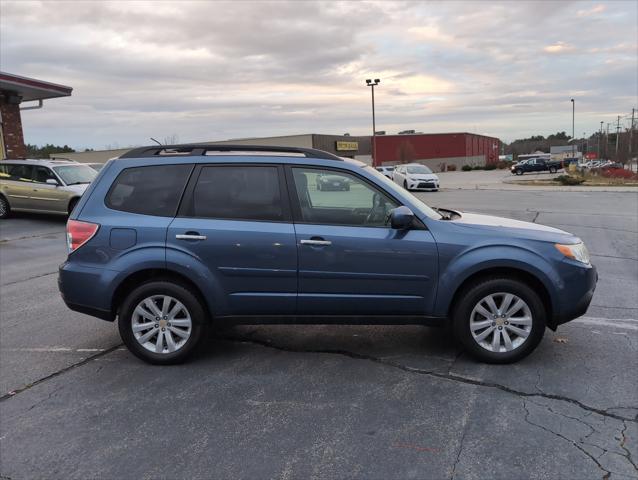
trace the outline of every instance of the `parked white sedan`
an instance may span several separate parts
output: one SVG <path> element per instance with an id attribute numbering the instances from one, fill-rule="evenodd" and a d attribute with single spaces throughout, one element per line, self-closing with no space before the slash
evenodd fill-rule
<path id="1" fill-rule="evenodd" d="M 431 169 L 424 165 L 415 163 L 397 166 L 394 171 L 393 178 L 394 182 L 402 186 L 408 190 L 423 190 L 438 191 L 439 187 L 439 179 L 437 175 L 433 173 Z"/>

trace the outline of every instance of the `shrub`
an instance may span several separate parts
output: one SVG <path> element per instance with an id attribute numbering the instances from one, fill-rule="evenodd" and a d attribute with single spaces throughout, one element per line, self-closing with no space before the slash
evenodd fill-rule
<path id="1" fill-rule="evenodd" d="M 463 165 L 461 169 L 463 171 L 470 171 L 472 170 L 472 166 L 468 165 Z"/>
<path id="2" fill-rule="evenodd" d="M 476 165 L 471 168 L 474 170 L 483 170 L 484 168 L 484 167 L 480 165 Z"/>
<path id="3" fill-rule="evenodd" d="M 554 178 L 553 181 L 555 181 L 567 186 L 572 185 L 579 185 L 586 181 L 585 180 L 585 179 L 581 177 L 576 177 L 568 175 L 561 175 L 559 176 Z"/>
<path id="4" fill-rule="evenodd" d="M 638 175 L 629 170 L 622 168 L 611 168 L 607 169 L 603 169 L 601 173 L 602 176 L 608 178 L 636 179 L 638 179 Z"/>
<path id="5" fill-rule="evenodd" d="M 506 169 L 510 168 L 511 164 L 511 162 L 501 160 L 496 163 L 496 168 L 501 169 Z"/>
<path id="6" fill-rule="evenodd" d="M 493 163 L 492 163 L 485 165 L 485 170 L 495 170 L 497 167 L 497 165 Z"/>
<path id="7" fill-rule="evenodd" d="M 456 165 L 452 164 L 447 166 L 447 171 L 456 171 L 457 169 Z"/>

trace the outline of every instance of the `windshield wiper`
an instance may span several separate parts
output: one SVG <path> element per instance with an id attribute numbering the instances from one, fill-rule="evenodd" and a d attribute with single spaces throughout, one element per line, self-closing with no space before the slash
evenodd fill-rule
<path id="1" fill-rule="evenodd" d="M 80 184 L 89 184 L 92 182 L 88 181 L 77 181 L 79 182 L 67 183 L 67 186 L 75 185 Z"/>

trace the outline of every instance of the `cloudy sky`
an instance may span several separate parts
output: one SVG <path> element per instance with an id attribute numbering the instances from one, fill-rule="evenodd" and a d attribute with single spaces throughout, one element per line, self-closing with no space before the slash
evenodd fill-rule
<path id="1" fill-rule="evenodd" d="M 99 148 L 148 144 L 151 136 L 162 140 L 173 135 L 182 142 L 303 133 L 335 133 L 368 134 L 371 130 L 370 93 L 364 82 L 366 78 L 381 78 L 376 94 L 377 129 L 393 133 L 406 128 L 427 132 L 468 131 L 496 136 L 506 141 L 525 136 L 571 130 L 571 98 L 576 98 L 576 134 L 589 133 L 620 115 L 628 115 L 637 102 L 638 3 L 634 1 L 602 2 L 388 2 L 169 2 L 54 2 L 0 1 L 0 70 L 74 87 L 73 97 L 46 101 L 44 109 L 23 112 L 26 142 L 68 144 L 76 148 Z"/>

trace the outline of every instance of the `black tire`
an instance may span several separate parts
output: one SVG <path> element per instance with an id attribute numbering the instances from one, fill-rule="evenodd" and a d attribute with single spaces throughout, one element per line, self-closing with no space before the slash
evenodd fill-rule
<path id="1" fill-rule="evenodd" d="M 452 316 L 453 325 L 455 336 L 469 354 L 478 360 L 486 363 L 501 364 L 513 363 L 529 355 L 537 346 L 544 336 L 546 324 L 546 313 L 544 305 L 537 293 L 528 285 L 518 280 L 510 278 L 493 278 L 484 279 L 470 285 L 460 294 L 457 305 Z M 525 302 L 531 311 L 532 319 L 531 331 L 522 344 L 513 350 L 504 352 L 493 352 L 483 347 L 473 338 L 470 328 L 470 317 L 475 306 L 485 297 L 497 293 L 511 293 L 517 296 Z"/>
<path id="2" fill-rule="evenodd" d="M 68 207 L 68 213 L 66 213 L 70 216 L 73 211 L 79 200 L 79 198 L 74 198 L 70 200 Z"/>
<path id="3" fill-rule="evenodd" d="M 121 338 L 131 353 L 148 363 L 162 365 L 177 364 L 183 362 L 197 347 L 204 336 L 207 323 L 207 317 L 203 306 L 198 298 L 181 284 L 170 281 L 159 280 L 145 283 L 134 289 L 124 300 L 119 313 L 118 326 Z M 191 333 L 185 344 L 175 352 L 169 353 L 155 353 L 148 350 L 141 345 L 134 336 L 131 325 L 133 313 L 138 304 L 144 299 L 154 295 L 169 295 L 183 304 L 189 312 L 192 322 Z"/>
<path id="4" fill-rule="evenodd" d="M 406 180 L 404 180 L 403 184 L 404 190 L 405 188 L 408 192 L 409 190 L 408 185 Z"/>
<path id="5" fill-rule="evenodd" d="M 518 169 L 516 171 L 515 169 L 515 174 L 518 175 L 523 175 L 524 172 L 522 170 Z"/>
<path id="6" fill-rule="evenodd" d="M 0 219 L 3 219 L 8 218 L 11 212 L 11 208 L 8 202 L 4 197 L 4 196 L 0 195 Z"/>
<path id="7" fill-rule="evenodd" d="M 557 171 L 556 167 L 550 167 L 549 170 L 550 173 L 556 173 Z"/>

